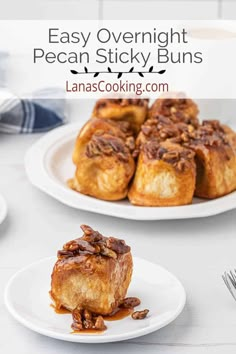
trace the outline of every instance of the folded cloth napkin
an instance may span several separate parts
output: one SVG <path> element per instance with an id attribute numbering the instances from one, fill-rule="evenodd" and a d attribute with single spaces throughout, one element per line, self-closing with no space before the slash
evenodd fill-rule
<path id="1" fill-rule="evenodd" d="M 65 99 L 52 98 L 55 97 L 59 97 L 58 90 L 54 88 L 45 90 L 41 90 L 33 94 L 31 99 L 21 99 L 3 88 L 4 89 L 0 89 L 0 132 L 9 133 L 34 133 L 47 131 L 65 123 L 65 114 L 64 116 L 65 103 Z"/>

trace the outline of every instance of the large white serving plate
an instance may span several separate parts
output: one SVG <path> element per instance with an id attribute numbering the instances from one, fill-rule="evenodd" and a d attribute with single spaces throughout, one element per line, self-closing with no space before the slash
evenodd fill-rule
<path id="1" fill-rule="evenodd" d="M 50 305 L 51 302 L 48 291 L 50 290 L 50 277 L 56 258 L 50 257 L 30 265 L 22 270 L 18 271 L 9 281 L 5 291 L 5 302 L 8 309 L 15 319 L 27 327 L 41 334 L 58 339 L 74 342 L 89 343 L 99 343 L 119 341 L 137 337 L 150 333 L 159 329 L 173 321 L 181 312 L 185 304 L 186 298 L 185 290 L 177 278 L 159 265 L 150 262 L 139 258 L 134 257 L 134 271 L 131 284 L 129 288 L 127 296 L 134 296 L 141 299 L 141 305 L 135 309 L 139 310 L 147 308 L 149 312 L 148 316 L 142 320 L 133 320 L 130 316 L 118 321 L 106 321 L 107 330 L 99 334 L 75 334 L 71 333 L 72 316 L 69 314 L 56 314 Z"/>
<path id="2" fill-rule="evenodd" d="M 5 201 L 3 197 L 2 196 L 1 194 L 0 196 L 0 225 L 3 222 L 6 217 L 7 213 L 7 206 Z"/>
<path id="3" fill-rule="evenodd" d="M 72 153 L 75 139 L 82 124 L 77 123 L 58 128 L 48 133 L 37 141 L 27 152 L 25 158 L 25 166 L 27 174 L 32 184 L 39 188 L 56 199 L 65 204 L 75 208 L 122 218 L 138 220 L 153 220 L 176 219 L 205 217 L 218 214 L 236 208 L 236 192 L 220 198 L 212 200 L 207 200 L 194 198 L 193 204 L 184 206 L 168 207 L 143 207 L 131 205 L 128 200 L 113 202 L 104 201 L 75 192 L 67 187 L 66 181 L 73 176 L 75 167 L 72 163 Z"/>

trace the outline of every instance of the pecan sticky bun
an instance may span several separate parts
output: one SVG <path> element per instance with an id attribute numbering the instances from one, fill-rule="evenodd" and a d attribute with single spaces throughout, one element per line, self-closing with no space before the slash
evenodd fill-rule
<path id="1" fill-rule="evenodd" d="M 76 166 L 74 178 L 68 181 L 69 187 L 79 192 L 104 200 L 117 200 L 124 199 L 127 195 L 128 189 L 128 185 L 134 173 L 135 169 L 134 159 L 132 155 L 135 146 L 135 142 L 129 127 L 129 123 L 125 122 L 115 123 L 112 121 L 95 118 L 87 122 L 80 132 L 75 144 L 73 155 L 73 161 Z"/>
<path id="2" fill-rule="evenodd" d="M 141 146 L 140 154 L 138 159 L 136 172 L 130 189 L 128 195 L 130 202 L 135 205 L 156 206 L 168 206 L 188 204 L 192 202 L 195 187 L 196 175 L 196 170 L 194 160 L 194 154 L 192 151 L 181 146 L 167 141 L 159 143 L 155 140 L 150 140 Z"/>
<path id="3" fill-rule="evenodd" d="M 58 251 L 58 259 L 53 269 L 51 280 L 51 296 L 57 308 L 63 307 L 73 312 L 74 322 L 75 329 L 86 328 L 86 325 L 101 329 L 104 325 L 101 317 L 96 323 L 97 318 L 93 319 L 91 314 L 103 315 L 107 315 L 113 312 L 117 307 L 123 303 L 131 280 L 133 264 L 130 248 L 124 241 L 113 237 L 106 237 L 86 225 L 82 225 L 83 236 L 69 242 L 64 245 L 62 250 Z M 84 323 L 85 320 L 92 321 Z"/>
<path id="4" fill-rule="evenodd" d="M 196 196 L 204 198 L 216 198 L 227 194 L 236 189 L 236 155 L 230 137 L 225 132 L 225 128 L 216 120 L 208 120 L 203 122 L 199 128 L 192 132 L 184 132 L 179 139 L 179 143 L 195 152 L 195 159 L 197 170 L 197 174 L 195 194 Z"/>

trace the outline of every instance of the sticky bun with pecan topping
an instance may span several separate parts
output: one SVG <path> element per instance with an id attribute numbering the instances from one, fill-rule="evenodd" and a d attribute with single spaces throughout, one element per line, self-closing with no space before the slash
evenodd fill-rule
<path id="1" fill-rule="evenodd" d="M 224 127 L 220 125 L 219 121 L 215 120 L 204 120 L 199 128 L 191 132 L 185 132 L 180 136 L 179 141 L 182 145 L 190 149 L 195 152 L 195 160 L 197 168 L 197 174 L 195 194 L 197 197 L 208 198 L 210 199 L 219 197 L 227 194 L 236 189 L 236 155 L 229 138 L 225 131 Z"/>
<path id="2" fill-rule="evenodd" d="M 199 112 L 198 108 L 195 102 L 187 98 L 182 94 L 175 93 L 172 98 L 166 98 L 164 94 L 154 102 L 149 111 L 149 117 L 154 118 L 159 115 L 161 115 L 169 118 L 173 123 L 177 123 L 181 122 L 192 125 L 198 127 L 199 121 L 197 117 Z"/>
<path id="3" fill-rule="evenodd" d="M 69 187 L 81 193 L 105 200 L 117 200 L 124 199 L 127 195 L 128 189 L 128 185 L 134 173 L 135 167 L 135 163 L 132 154 L 135 144 L 134 138 L 127 122 L 119 122 L 114 123 L 113 121 L 94 118 L 88 121 L 82 129 L 79 134 L 76 141 L 73 154 L 73 161 L 76 166 L 75 177 L 67 182 Z"/>
<path id="4" fill-rule="evenodd" d="M 93 111 L 93 116 L 98 118 L 105 119 L 109 119 L 117 121 L 123 120 L 124 121 L 129 122 L 134 133 L 137 134 L 141 126 L 145 120 L 147 116 L 148 110 L 148 99 L 99 99 L 96 104 Z"/>
<path id="5" fill-rule="evenodd" d="M 167 206 L 182 205 L 191 203 L 194 194 L 196 173 L 194 159 L 194 153 L 190 150 L 168 141 L 160 143 L 154 139 L 147 142 L 140 147 L 140 152 L 138 160 L 137 167 L 133 182 L 129 191 L 128 196 L 131 203 L 136 205 L 151 206 Z"/>
<path id="6" fill-rule="evenodd" d="M 122 304 L 126 295 L 131 279 L 133 266 L 132 257 L 129 246 L 122 240 L 112 237 L 106 237 L 86 225 L 82 225 L 83 236 L 69 242 L 64 245 L 62 250 L 58 251 L 58 259 L 53 269 L 51 277 L 51 296 L 57 309 L 62 307 L 74 312 L 76 309 L 102 315 L 107 315 L 113 312 L 118 306 Z"/>

